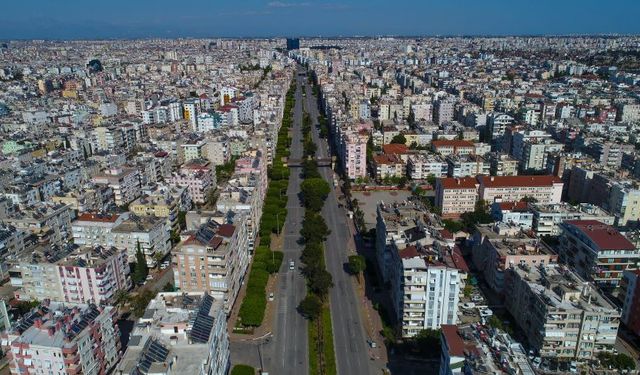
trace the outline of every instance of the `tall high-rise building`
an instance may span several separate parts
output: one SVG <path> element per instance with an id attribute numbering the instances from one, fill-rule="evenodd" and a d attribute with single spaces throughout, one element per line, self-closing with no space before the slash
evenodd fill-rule
<path id="1" fill-rule="evenodd" d="M 292 50 L 299 49 L 300 47 L 299 38 L 287 38 L 286 42 L 287 44 L 287 50 Z"/>

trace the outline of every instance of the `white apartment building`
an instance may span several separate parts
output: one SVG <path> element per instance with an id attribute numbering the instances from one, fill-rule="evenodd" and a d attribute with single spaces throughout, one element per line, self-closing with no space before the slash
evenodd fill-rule
<path id="1" fill-rule="evenodd" d="M 448 267 L 442 263 L 429 261 L 428 257 L 420 255 L 415 246 L 409 246 L 399 252 L 402 264 L 400 272 L 397 276 L 391 279 L 392 299 L 397 319 L 400 323 L 402 331 L 402 337 L 410 337 L 414 336 L 423 329 L 439 329 L 442 324 L 456 324 L 461 280 L 457 269 Z"/>
<path id="2" fill-rule="evenodd" d="M 446 177 L 448 172 L 448 165 L 444 158 L 439 155 L 423 154 L 416 154 L 408 156 L 407 167 L 407 173 L 412 180 L 420 180 L 427 179 L 430 175 L 437 178 L 442 177 Z"/>

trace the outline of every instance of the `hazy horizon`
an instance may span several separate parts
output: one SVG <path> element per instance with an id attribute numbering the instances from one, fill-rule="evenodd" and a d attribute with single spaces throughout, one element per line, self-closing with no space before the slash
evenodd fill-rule
<path id="1" fill-rule="evenodd" d="M 4 4 L 4 10 L 0 16 L 0 40 L 94 40 L 166 38 L 267 38 L 291 36 L 310 37 L 328 37 L 423 36 L 427 37 L 448 36 L 509 36 L 604 35 L 610 34 L 631 35 L 640 34 L 640 25 L 635 16 L 640 13 L 640 2 L 629 0 L 614 0 L 607 2 L 588 0 L 577 3 L 546 0 L 514 4 L 504 0 L 432 2 L 357 0 L 334 2 L 246 0 L 240 3 L 193 0 L 187 2 L 138 0 L 134 2 L 123 0 L 90 3 L 85 1 L 71 0 L 60 3 L 43 0 L 27 0 Z"/>

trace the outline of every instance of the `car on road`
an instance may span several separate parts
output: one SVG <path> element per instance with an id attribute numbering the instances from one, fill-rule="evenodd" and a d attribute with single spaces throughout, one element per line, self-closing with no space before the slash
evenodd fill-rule
<path id="1" fill-rule="evenodd" d="M 294 270 L 295 268 L 295 264 L 293 260 L 290 260 L 289 263 L 289 270 Z"/>

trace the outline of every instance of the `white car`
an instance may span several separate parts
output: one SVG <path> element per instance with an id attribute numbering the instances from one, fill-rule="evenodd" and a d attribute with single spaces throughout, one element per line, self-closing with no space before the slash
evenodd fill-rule
<path id="1" fill-rule="evenodd" d="M 463 303 L 462 306 L 463 309 L 472 309 L 476 307 L 475 303 L 471 302 L 465 302 L 467 303 Z"/>
<path id="2" fill-rule="evenodd" d="M 295 268 L 295 264 L 293 260 L 290 260 L 289 265 L 289 270 L 294 270 Z"/>
<path id="3" fill-rule="evenodd" d="M 273 301 L 274 299 L 274 293 L 272 292 L 270 293 L 269 294 L 268 299 L 269 301 Z"/>
<path id="4" fill-rule="evenodd" d="M 149 274 L 148 276 L 147 274 L 146 281 L 154 280 L 153 279 L 153 275 Z"/>
<path id="5" fill-rule="evenodd" d="M 480 310 L 480 316 L 483 317 L 489 317 L 493 315 L 493 313 L 491 309 L 488 308 Z"/>

